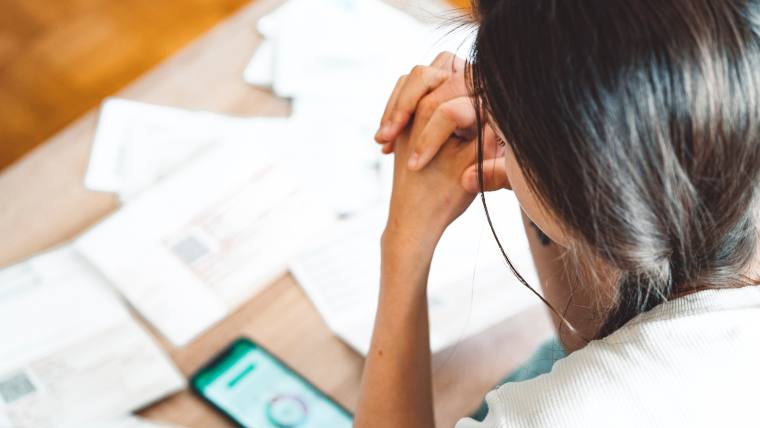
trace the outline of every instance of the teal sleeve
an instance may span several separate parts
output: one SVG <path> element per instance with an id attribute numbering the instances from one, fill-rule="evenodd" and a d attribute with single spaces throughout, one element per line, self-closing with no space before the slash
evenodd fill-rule
<path id="1" fill-rule="evenodd" d="M 536 377 L 542 374 L 550 372 L 555 362 L 566 356 L 566 352 L 556 336 L 539 345 L 539 347 L 528 360 L 512 372 L 501 382 L 495 387 L 511 382 L 518 382 L 528 380 Z M 484 401 L 478 410 L 469 417 L 477 421 L 483 421 L 488 413 L 488 407 L 486 402 Z"/>

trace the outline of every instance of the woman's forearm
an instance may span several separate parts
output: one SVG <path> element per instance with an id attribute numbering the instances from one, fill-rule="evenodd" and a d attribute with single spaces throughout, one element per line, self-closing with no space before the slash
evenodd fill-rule
<path id="1" fill-rule="evenodd" d="M 434 426 L 428 318 L 426 288 L 432 253 L 432 249 L 420 248 L 416 245 L 405 245 L 402 241 L 386 237 L 383 243 L 380 294 L 372 341 L 365 365 L 359 402 L 357 408 L 354 426 L 358 428 L 389 427 L 402 428 L 406 427 L 425 428 Z"/>

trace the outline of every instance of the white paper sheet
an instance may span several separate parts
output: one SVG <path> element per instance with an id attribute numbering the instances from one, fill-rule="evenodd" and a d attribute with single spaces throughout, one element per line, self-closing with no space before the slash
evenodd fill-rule
<path id="1" fill-rule="evenodd" d="M 483 330 L 537 302 L 537 298 L 514 279 L 502 258 L 489 229 L 480 203 L 477 199 L 467 212 L 447 229 L 434 255 L 429 281 L 429 312 L 431 327 L 431 350 L 437 352 Z M 305 252 L 291 264 L 291 270 L 332 330 L 358 352 L 367 355 L 379 289 L 380 259 L 380 235 L 384 226 L 386 212 L 378 212 L 344 224 L 341 232 Z M 529 283 L 538 288 L 537 278 L 522 225 L 516 200 L 509 194 L 489 195 L 489 209 L 501 240 L 513 263 Z"/>
<path id="2" fill-rule="evenodd" d="M 317 234 L 324 232 L 332 223 L 333 215 L 310 194 L 303 191 L 281 166 L 267 160 L 261 147 L 264 142 L 239 144 L 225 144 L 207 152 L 200 158 L 144 193 L 78 239 L 76 244 L 85 256 L 105 274 L 134 306 L 174 344 L 184 345 L 209 326 L 222 319 L 229 311 L 250 298 L 284 271 L 291 256 L 299 251 Z"/>
<path id="3" fill-rule="evenodd" d="M 90 159 L 85 179 L 85 186 L 93 190 L 117 193 L 124 202 L 164 177 L 211 146 L 227 142 L 254 139 L 255 133 L 254 128 L 276 124 L 285 119 L 231 117 L 208 112 L 187 110 L 110 97 L 102 105 Z"/>
<path id="4" fill-rule="evenodd" d="M 0 407 L 0 427 L 29 428 L 81 428 L 86 422 L 112 418 L 129 413 L 184 387 L 184 380 L 165 354 L 132 318 L 105 281 L 79 254 L 67 246 L 40 255 L 0 271 Z"/>
<path id="5" fill-rule="evenodd" d="M 379 1 L 371 0 L 293 0 L 299 4 L 297 12 L 287 14 L 277 27 L 276 32 L 270 39 L 274 45 L 274 90 L 278 95 L 288 97 L 325 96 L 329 97 L 338 94 L 350 94 L 359 97 L 390 90 L 395 80 L 412 58 L 409 46 L 420 26 L 413 18 Z"/>
<path id="6" fill-rule="evenodd" d="M 381 202 L 382 177 L 379 169 L 382 158 L 379 147 L 372 139 L 373 130 L 363 126 L 349 114 L 332 109 L 332 104 L 325 102 L 306 102 L 297 99 L 294 103 L 286 144 L 290 152 L 288 160 L 299 173 L 299 179 L 304 183 L 309 183 L 313 191 L 321 196 L 337 215 L 342 216 L 360 213 L 376 206 Z"/>

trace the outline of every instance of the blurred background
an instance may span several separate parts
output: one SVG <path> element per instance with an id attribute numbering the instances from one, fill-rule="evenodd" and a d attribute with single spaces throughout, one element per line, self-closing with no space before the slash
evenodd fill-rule
<path id="1" fill-rule="evenodd" d="M 103 98 L 112 94 L 243 6 L 257 0 L 0 0 L 0 123 L 0 171 L 88 110 L 98 105 Z M 456 7 L 466 7 L 469 0 L 447 0 Z"/>

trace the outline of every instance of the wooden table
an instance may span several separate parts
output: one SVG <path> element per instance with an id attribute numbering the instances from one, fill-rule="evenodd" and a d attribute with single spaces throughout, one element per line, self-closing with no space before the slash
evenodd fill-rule
<path id="1" fill-rule="evenodd" d="M 74 237 L 117 208 L 119 203 L 113 195 L 88 191 L 82 185 L 98 113 L 93 110 L 0 174 L 0 266 L 4 266 Z M 184 374 L 190 374 L 235 337 L 246 335 L 260 342 L 350 409 L 355 408 L 363 359 L 332 335 L 301 289 L 289 275 L 285 275 L 226 319 L 184 348 L 174 348 L 154 333 Z M 255 29 L 256 20 L 277 6 L 282 0 L 258 0 L 118 94 L 123 97 L 147 102 L 242 115 L 287 115 L 289 102 L 274 97 L 269 92 L 246 85 L 241 78 L 242 69 L 260 41 Z M 433 362 L 437 421 L 439 427 L 450 427 L 459 418 L 476 408 L 484 395 L 496 382 L 528 356 L 538 343 L 550 334 L 551 326 L 543 308 L 537 306 L 480 334 L 436 355 Z M 139 412 L 148 418 L 199 428 L 227 427 L 231 425 L 186 390 Z"/>

